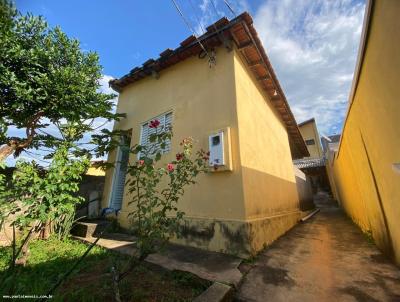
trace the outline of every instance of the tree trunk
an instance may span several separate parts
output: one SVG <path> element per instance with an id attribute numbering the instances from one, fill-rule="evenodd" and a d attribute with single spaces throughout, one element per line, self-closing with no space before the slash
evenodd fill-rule
<path id="1" fill-rule="evenodd" d="M 41 239 L 46 240 L 50 237 L 51 231 L 51 222 L 49 221 L 47 221 L 44 225 L 41 231 L 40 232 L 38 237 Z"/>
<path id="2" fill-rule="evenodd" d="M 112 273 L 113 282 L 114 298 L 115 302 L 121 302 L 120 292 L 119 285 L 119 281 L 117 269 L 116 269 L 114 265 L 111 269 Z"/>
<path id="3" fill-rule="evenodd" d="M 14 144 L 10 145 L 6 144 L 0 147 L 0 162 L 2 162 L 8 157 L 12 154 L 13 154 L 17 146 Z"/>
<path id="4" fill-rule="evenodd" d="M 30 241 L 31 241 L 35 234 L 35 230 L 34 230 L 30 232 L 29 233 L 26 239 L 21 248 L 21 252 L 22 256 L 18 259 L 15 259 L 15 264 L 25 266 L 26 264 L 30 253 L 29 248 Z M 36 227 L 31 227 L 34 228 Z"/>

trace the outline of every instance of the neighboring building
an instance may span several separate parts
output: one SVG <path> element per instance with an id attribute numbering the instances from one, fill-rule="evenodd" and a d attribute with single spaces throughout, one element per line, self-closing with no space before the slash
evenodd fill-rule
<path id="1" fill-rule="evenodd" d="M 316 122 L 314 118 L 310 119 L 298 124 L 299 129 L 302 135 L 307 146 L 307 148 L 310 154 L 311 155 L 305 158 L 314 159 L 318 159 L 323 158 L 323 152 L 322 147 L 320 142 L 320 138 L 317 127 Z"/>
<path id="2" fill-rule="evenodd" d="M 340 134 L 335 134 L 337 135 L 326 136 L 328 137 L 322 137 L 321 139 L 323 147 L 325 160 L 326 162 L 326 171 L 329 181 L 332 194 L 335 200 L 340 204 L 340 200 L 338 199 L 338 195 L 336 185 L 334 181 L 333 167 L 334 159 L 335 155 L 338 150 L 340 141 Z"/>
<path id="3" fill-rule="evenodd" d="M 325 157 L 322 149 L 321 142 L 316 123 L 315 118 L 310 119 L 298 124 L 298 126 L 306 145 L 310 155 L 301 159 L 297 159 L 293 161 L 296 167 L 302 171 L 310 178 L 313 191 L 315 193 L 320 190 L 329 191 L 329 182 L 325 166 Z"/>
<path id="4" fill-rule="evenodd" d="M 341 135 L 340 134 L 336 134 L 334 135 L 326 136 L 322 136 L 321 141 L 323 149 L 324 156 L 327 157 L 328 150 L 329 151 L 333 150 L 337 150 L 337 149 L 339 145 Z"/>
<path id="5" fill-rule="evenodd" d="M 209 136 L 223 136 L 221 151 L 224 161 L 217 171 L 198 177 L 198 184 L 187 189 L 178 206 L 185 212 L 184 238 L 176 241 L 185 244 L 210 250 L 239 255 L 254 254 L 293 226 L 303 214 L 299 209 L 307 190 L 298 191 L 296 186 L 307 186 L 305 180 L 300 178 L 296 181 L 295 171 L 300 174 L 293 166 L 292 159 L 310 155 L 307 149 L 279 83 L 255 30 L 250 15 L 244 13 L 229 22 L 225 17 L 207 28 L 207 32 L 198 38 L 212 59 L 208 59 L 195 37 L 191 36 L 182 42 L 180 47 L 174 50 L 167 49 L 155 60 L 151 59 L 122 78 L 110 82 L 112 88 L 119 92 L 117 112 L 126 113 L 127 117 L 115 124 L 115 129 L 131 130 L 131 137 L 124 138 L 128 144 L 145 143 L 148 132 L 148 121 L 157 118 L 164 125 L 172 125 L 174 136 L 165 155 L 165 161 L 173 160 L 179 148 L 179 142 L 190 135 L 199 141 L 197 148 L 209 149 Z M 119 150 L 109 154 L 109 162 L 119 159 L 116 168 L 107 171 L 102 204 L 103 208 L 110 207 L 119 210 L 118 219 L 122 227 L 129 227 L 130 197 L 124 189 L 128 151 Z"/>
<path id="6" fill-rule="evenodd" d="M 89 219 L 98 217 L 100 213 L 100 206 L 102 194 L 104 189 L 105 173 L 103 169 L 99 167 L 100 161 L 92 161 L 88 169 L 84 175 L 82 175 L 82 179 L 79 186 L 79 190 L 78 195 L 83 197 L 85 201 L 78 205 L 76 213 L 76 218 L 84 217 Z"/>
<path id="7" fill-rule="evenodd" d="M 336 197 L 347 213 L 352 219 L 365 232 L 371 235 L 379 248 L 400 264 L 400 173 L 398 169 L 400 161 L 400 23 L 399 15 L 400 11 L 400 0 L 387 0 L 385 1 L 367 1 L 361 44 L 351 92 L 349 99 L 349 106 L 339 146 L 334 156 L 330 158 L 328 165 L 333 173 L 333 185 L 337 189 Z"/>

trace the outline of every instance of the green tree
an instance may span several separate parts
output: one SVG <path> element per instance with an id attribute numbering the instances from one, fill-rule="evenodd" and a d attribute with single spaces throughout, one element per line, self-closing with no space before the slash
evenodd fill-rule
<path id="1" fill-rule="evenodd" d="M 16 279 L 16 265 L 19 264 L 25 265 L 28 259 L 29 253 L 29 244 L 35 234 L 39 234 L 48 230 L 50 226 L 64 217 L 74 215 L 75 209 L 75 205 L 84 199 L 78 196 L 79 185 L 83 174 L 89 165 L 89 160 L 87 156 L 79 158 L 73 158 L 71 152 L 73 146 L 72 143 L 64 142 L 56 151 L 48 168 L 45 170 L 40 167 L 34 162 L 18 161 L 12 178 L 11 185 L 4 191 L 4 184 L 3 180 L 0 176 L 0 197 L 5 197 L 2 193 L 6 192 L 6 198 L 2 200 L 0 212 L 6 217 L 13 213 L 11 222 L 9 217 L 7 222 L 12 224 L 12 226 L 26 233 L 17 251 L 15 236 L 13 244 L 13 253 L 8 272 L 5 276 L 9 276 L 9 292 L 12 293 Z M 69 234 L 69 230 L 59 230 L 61 234 Z M 0 282 L 0 292 L 2 289 L 3 282 Z"/>
<path id="2" fill-rule="evenodd" d="M 116 96 L 99 92 L 99 81 L 102 75 L 98 55 L 93 52 L 81 52 L 79 41 L 66 36 L 59 27 L 49 28 L 44 19 L 30 14 L 24 16 L 19 13 L 8 0 L 0 0 L 0 141 L 0 162 L 12 154 L 17 157 L 25 149 L 56 146 L 65 140 L 77 140 L 94 129 L 93 119 L 104 118 L 108 120 L 117 119 L 121 116 L 111 113 L 113 103 L 111 99 Z M 71 137 L 50 135 L 46 129 L 54 125 L 60 128 L 67 124 Z M 25 130 L 25 135 L 18 137 L 11 137 L 6 133 L 10 126 Z"/>
<path id="3" fill-rule="evenodd" d="M 46 170 L 42 169 L 34 162 L 17 161 L 16 170 L 13 175 L 12 188 L 11 188 L 13 195 L 10 199 L 13 204 L 17 206 L 15 210 L 18 214 L 14 224 L 19 227 L 28 227 L 36 223 L 39 227 L 43 227 L 48 222 L 54 221 L 63 215 L 75 212 L 75 205 L 83 201 L 82 197 L 75 195 L 79 190 L 79 185 L 83 174 L 89 166 L 89 160 L 87 157 L 77 158 L 73 158 L 70 152 L 71 148 L 71 144 L 65 143 L 59 147 L 55 153 L 51 163 Z"/>
<path id="4" fill-rule="evenodd" d="M 8 214 L 12 213 L 15 214 L 12 223 L 18 228 L 22 230 L 30 230 L 22 250 L 26 262 L 26 253 L 29 242 L 32 236 L 37 233 L 44 231 L 52 224 L 56 223 L 65 216 L 69 217 L 75 213 L 75 205 L 83 201 L 83 198 L 77 195 L 82 176 L 90 164 L 87 155 L 80 158 L 73 158 L 71 151 L 73 147 L 71 143 L 63 143 L 56 151 L 49 167 L 45 170 L 39 166 L 34 162 L 18 161 L 12 179 L 11 185 L 8 189 L 8 194 L 6 202 L 8 209 Z M 59 230 L 63 234 L 68 234 L 68 230 Z M 3 208 L 1 212 L 5 212 Z"/>

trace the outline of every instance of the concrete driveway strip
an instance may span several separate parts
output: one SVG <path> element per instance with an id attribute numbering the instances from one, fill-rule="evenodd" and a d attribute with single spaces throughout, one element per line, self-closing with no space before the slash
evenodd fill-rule
<path id="1" fill-rule="evenodd" d="M 264 251 L 256 260 L 253 267 L 244 278 L 236 295 L 236 301 L 300 301 L 304 302 L 311 301 L 350 301 L 354 302 L 377 301 L 400 301 L 400 269 L 389 262 L 377 249 L 374 244 L 369 242 L 359 229 L 345 216 L 339 208 L 325 205 L 318 214 L 306 222 L 298 225 Z"/>

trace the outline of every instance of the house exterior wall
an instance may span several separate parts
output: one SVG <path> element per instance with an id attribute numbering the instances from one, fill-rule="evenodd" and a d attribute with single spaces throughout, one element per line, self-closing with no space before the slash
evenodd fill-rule
<path id="1" fill-rule="evenodd" d="M 235 101 L 233 53 L 221 48 L 217 50 L 217 65 L 209 69 L 207 60 L 194 57 L 188 59 L 161 72 L 159 79 L 148 77 L 124 89 L 119 97 L 117 112 L 126 113 L 127 117 L 116 124 L 114 128 L 125 129 L 132 129 L 131 145 L 138 143 L 140 138 L 140 124 L 162 113 L 172 110 L 173 114 L 172 126 L 174 135 L 171 142 L 171 152 L 164 155 L 165 163 L 174 159 L 179 147 L 179 143 L 184 137 L 192 136 L 198 142 L 195 148 L 208 150 L 208 136 L 215 131 L 230 126 L 233 170 L 200 175 L 197 184 L 186 189 L 185 194 L 179 202 L 180 209 L 184 211 L 187 222 L 187 226 L 184 231 L 185 237 L 178 242 L 219 251 L 227 248 L 219 222 L 223 222 L 235 228 L 245 217 L 242 182 L 242 172 L 240 165 L 237 124 L 237 117 Z M 122 208 L 119 214 L 119 221 L 122 227 L 129 227 L 128 213 L 131 211 L 128 205 L 129 197 L 125 189 Z M 108 207 L 112 179 L 113 169 L 108 169 L 102 206 Z M 109 162 L 115 161 L 115 151 L 109 154 Z"/>
<path id="2" fill-rule="evenodd" d="M 138 143 L 140 138 L 140 125 L 155 116 L 172 110 L 173 114 L 172 126 L 174 134 L 171 144 L 171 152 L 165 155 L 165 164 L 173 159 L 178 151 L 179 143 L 183 138 L 191 136 L 198 141 L 197 148 L 208 149 L 208 136 L 218 130 L 230 126 L 231 138 L 231 154 L 233 167 L 232 171 L 219 171 L 199 176 L 197 184 L 185 190 L 185 194 L 179 202 L 179 208 L 185 212 L 185 222 L 183 228 L 183 238 L 174 238 L 175 242 L 211 250 L 246 256 L 253 254 L 282 234 L 295 224 L 301 216 L 287 133 L 281 120 L 270 102 L 266 102 L 260 88 L 242 63 L 236 50 L 228 52 L 223 48 L 217 48 L 217 65 L 209 69 L 207 61 L 192 57 L 161 72 L 159 79 L 148 77 L 125 88 L 119 96 L 117 112 L 127 114 L 127 118 L 120 121 L 115 127 L 121 129 L 132 129 L 131 145 Z M 128 205 L 129 197 L 125 191 L 122 208 L 118 215 L 121 226 L 127 228 L 129 224 L 128 214 L 131 210 Z M 109 199 L 112 179 L 113 169 L 109 169 L 107 173 L 102 205 L 107 208 Z M 116 155 L 112 152 L 109 156 L 109 162 L 114 161 Z"/>
<path id="3" fill-rule="evenodd" d="M 323 155 L 322 148 L 318 132 L 315 121 L 314 121 L 307 123 L 300 126 L 299 127 L 301 133 L 304 139 L 305 140 L 314 139 L 315 143 L 314 145 L 307 145 L 307 148 L 310 154 L 309 158 L 321 158 Z"/>
<path id="4" fill-rule="evenodd" d="M 400 73 L 400 58 L 399 54 L 400 44 L 400 22 L 398 15 L 400 8 L 400 2 L 395 0 L 389 1 L 374 1 L 364 55 L 358 81 L 346 120 L 339 149 L 332 165 L 334 181 L 341 204 L 350 217 L 366 232 L 370 233 L 379 247 L 396 260 L 400 265 L 400 229 L 399 225 L 400 209 L 400 174 L 393 169 L 393 163 L 400 163 L 400 129 L 399 125 L 400 107 L 400 87 L 399 83 Z"/>
<path id="5" fill-rule="evenodd" d="M 313 197 L 313 193 L 311 183 L 310 176 L 308 176 L 298 168 L 294 165 L 294 170 L 296 181 L 296 185 L 298 194 L 299 202 L 299 206 L 302 211 L 309 210 L 313 209 L 315 206 L 314 207 Z"/>
<path id="6" fill-rule="evenodd" d="M 241 161 L 246 221 L 251 225 L 252 241 L 252 249 L 259 250 L 262 246 L 271 242 L 284 233 L 296 223 L 299 217 L 299 202 L 288 137 L 286 129 L 283 123 L 268 97 L 264 94 L 262 89 L 237 52 L 235 51 L 234 61 L 235 65 L 235 73 L 238 120 L 239 148 Z"/>

